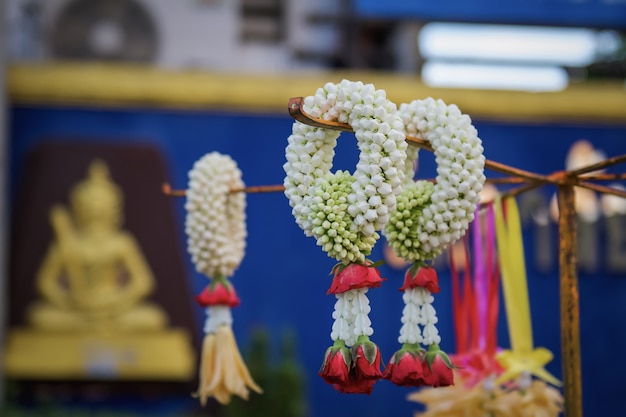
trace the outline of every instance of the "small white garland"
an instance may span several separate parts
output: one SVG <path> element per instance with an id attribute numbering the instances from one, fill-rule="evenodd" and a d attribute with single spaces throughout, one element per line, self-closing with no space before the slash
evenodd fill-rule
<path id="1" fill-rule="evenodd" d="M 240 264 L 244 256 L 247 231 L 245 221 L 246 194 L 242 192 L 231 193 L 231 189 L 240 189 L 244 187 L 241 173 L 236 164 L 228 155 L 212 152 L 204 156 L 196 162 L 190 172 L 187 193 L 185 230 L 187 235 L 187 248 L 197 271 L 212 278 L 231 276 Z"/>
<path id="2" fill-rule="evenodd" d="M 417 344 L 422 343 L 427 346 L 440 343 L 441 338 L 436 327 L 438 320 L 435 309 L 432 305 L 434 298 L 428 289 L 421 287 L 416 287 L 405 290 L 403 295 L 403 299 L 405 306 L 403 310 L 401 322 L 403 323 L 398 340 L 400 344 Z M 423 331 L 419 330 L 421 325 Z"/>
<path id="3" fill-rule="evenodd" d="M 334 151 L 339 133 L 333 130 L 313 127 L 294 121 L 286 150 L 285 177 L 285 194 L 289 200 L 295 220 L 307 236 L 315 237 L 319 246 L 330 256 L 340 261 L 363 262 L 380 236 L 375 232 L 385 226 L 396 204 L 396 196 L 401 192 L 404 175 L 406 155 L 406 145 L 402 123 L 394 103 L 388 100 L 384 90 L 376 90 L 373 85 L 344 80 L 339 84 L 328 83 L 313 95 L 305 98 L 304 110 L 315 118 L 349 123 L 355 132 L 360 152 L 359 161 L 353 175 L 343 171 L 331 173 Z"/>
<path id="4" fill-rule="evenodd" d="M 205 320 L 204 329 L 203 329 L 205 334 L 216 333 L 219 326 L 226 325 L 224 326 L 232 327 L 233 319 L 230 307 L 225 305 L 217 305 L 215 306 L 210 306 L 205 308 L 205 312 L 207 317 Z"/>
<path id="5" fill-rule="evenodd" d="M 428 98 L 401 105 L 399 111 L 406 129 L 406 135 L 420 136 L 432 145 L 437 163 L 437 176 L 435 185 L 422 181 L 412 182 L 413 172 L 407 171 L 404 190 L 398 197 L 395 211 L 391 213 L 384 234 L 390 245 L 400 257 L 410 262 L 432 260 L 444 250 L 446 246 L 454 242 L 463 236 L 472 220 L 479 201 L 479 194 L 485 181 L 483 147 L 469 116 L 461 113 L 456 105 L 447 105 L 441 100 Z M 407 170 L 412 168 L 412 159 L 406 162 Z"/>
<path id="6" fill-rule="evenodd" d="M 351 346 L 355 345 L 359 336 L 363 335 L 370 337 L 373 333 L 373 329 L 371 326 L 371 321 L 368 316 L 371 310 L 367 296 L 368 288 L 364 287 L 347 291 L 336 295 L 337 300 L 334 307 L 334 311 L 332 316 L 334 320 L 330 337 L 332 341 L 343 340 L 347 346 Z"/>

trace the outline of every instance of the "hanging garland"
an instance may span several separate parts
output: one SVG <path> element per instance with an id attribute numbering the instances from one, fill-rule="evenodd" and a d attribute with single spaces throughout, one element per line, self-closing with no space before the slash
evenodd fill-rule
<path id="1" fill-rule="evenodd" d="M 370 310 L 367 289 L 380 286 L 382 279 L 374 264 L 366 259 L 379 237 L 377 230 L 383 229 L 396 205 L 396 196 L 401 192 L 405 174 L 406 145 L 402 122 L 393 103 L 387 99 L 385 91 L 375 89 L 374 85 L 344 80 L 338 84 L 328 83 L 311 96 L 305 98 L 303 109 L 313 117 L 347 123 L 354 129 L 360 153 L 354 174 L 344 171 L 331 172 L 338 132 L 294 122 L 286 150 L 285 177 L 285 192 L 297 223 L 307 236 L 313 236 L 323 251 L 340 262 L 333 270 L 334 277 L 328 293 L 336 296 L 333 330 L 330 337 L 335 343 L 327 350 L 320 375 L 341 392 L 369 393 L 382 374 L 380 370 L 380 353 L 377 346 L 368 338 L 374 333 L 368 315 Z"/>
<path id="2" fill-rule="evenodd" d="M 396 254 L 412 264 L 406 274 L 404 283 L 400 290 L 404 292 L 403 299 L 405 305 L 399 339 L 403 347 L 393 355 L 383 377 L 403 386 L 445 386 L 453 384 L 453 366 L 447 354 L 439 348 L 440 338 L 436 326 L 438 320 L 433 306 L 434 294 L 439 292 L 438 278 L 434 269 L 427 265 L 448 246 L 463 236 L 472 220 L 479 201 L 479 194 L 485 181 L 483 147 L 469 116 L 462 114 L 456 105 L 447 105 L 441 100 L 429 98 L 401 105 L 399 110 L 407 135 L 420 136 L 432 145 L 437 163 L 436 185 L 425 181 L 413 181 L 413 159 L 406 160 L 407 174 L 404 181 L 404 189 L 398 197 L 395 211 L 391 212 L 384 234 L 389 244 Z M 416 158 L 418 154 L 409 152 L 409 158 Z"/>
<path id="3" fill-rule="evenodd" d="M 209 397 L 213 397 L 222 404 L 229 404 L 232 395 L 237 395 L 245 399 L 249 397 L 249 388 L 261 394 L 261 389 L 253 380 L 241 356 L 233 333 L 231 308 L 238 306 L 240 301 L 232 284 L 228 279 L 238 267 L 244 256 L 246 235 L 245 214 L 246 198 L 245 193 L 231 193 L 230 189 L 243 189 L 241 173 L 236 164 L 229 156 L 211 152 L 197 161 L 190 172 L 187 193 L 185 230 L 187 235 L 187 248 L 197 271 L 211 278 L 210 284 L 195 298 L 198 304 L 206 309 L 207 318 L 205 322 L 200 371 L 200 382 L 196 394 L 204 406 Z"/>

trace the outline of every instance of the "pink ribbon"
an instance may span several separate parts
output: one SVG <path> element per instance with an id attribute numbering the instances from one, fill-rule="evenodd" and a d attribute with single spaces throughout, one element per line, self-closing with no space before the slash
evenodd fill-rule
<path id="1" fill-rule="evenodd" d="M 471 237 L 466 236 L 461 241 L 465 254 L 465 263 L 462 274 L 455 261 L 452 249 L 450 253 L 453 311 L 457 349 L 456 361 L 463 367 L 466 381 L 473 385 L 484 377 L 501 371 L 495 360 L 497 345 L 497 325 L 499 309 L 499 272 L 495 251 L 495 220 L 493 206 L 489 204 L 482 216 L 477 212 L 470 231 Z M 470 237 L 472 242 L 473 262 L 470 262 Z"/>

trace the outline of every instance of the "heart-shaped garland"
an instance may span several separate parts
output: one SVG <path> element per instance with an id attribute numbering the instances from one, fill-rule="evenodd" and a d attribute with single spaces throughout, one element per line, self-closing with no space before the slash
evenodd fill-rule
<path id="1" fill-rule="evenodd" d="M 469 116 L 462 114 L 456 105 L 447 105 L 441 100 L 429 98 L 401 105 L 399 110 L 407 135 L 420 136 L 433 146 L 437 164 L 436 184 L 425 181 L 413 181 L 413 172 L 406 176 L 403 192 L 398 196 L 396 210 L 391 214 L 383 233 L 389 244 L 400 257 L 413 264 L 406 274 L 404 284 L 401 288 L 405 305 L 399 339 L 403 347 L 392 356 L 384 377 L 399 385 L 413 385 L 445 386 L 453 383 L 453 366 L 447 354 L 439 348 L 440 338 L 436 325 L 438 319 L 433 305 L 435 293 L 439 292 L 438 279 L 435 270 L 427 264 L 442 252 L 447 246 L 461 238 L 466 232 L 477 208 L 480 199 L 479 194 L 485 181 L 483 147 Z M 406 166 L 412 168 L 414 160 L 408 159 Z M 429 347 L 427 352 L 421 345 Z"/>
<path id="2" fill-rule="evenodd" d="M 335 320 L 331 334 L 334 345 L 326 352 L 322 376 L 342 392 L 371 392 L 375 381 L 381 377 L 379 349 L 369 338 L 373 332 L 368 315 L 370 308 L 366 293 L 369 288 L 380 286 L 381 278 L 376 268 L 366 259 L 379 237 L 378 231 L 385 225 L 396 204 L 396 197 L 401 191 L 405 173 L 406 145 L 402 122 L 397 113 L 397 106 L 387 99 L 385 90 L 376 90 L 373 85 L 344 80 L 338 84 L 329 83 L 317 90 L 316 94 L 305 98 L 303 109 L 313 117 L 347 123 L 353 127 L 360 151 L 359 160 L 353 175 L 346 171 L 331 172 L 338 132 L 294 122 L 286 150 L 285 177 L 285 193 L 289 200 L 295 220 L 307 236 L 313 236 L 327 254 L 341 262 L 334 270 L 335 276 L 329 290 L 337 299 L 333 316 Z M 333 363 L 342 364 L 337 373 L 328 369 Z"/>

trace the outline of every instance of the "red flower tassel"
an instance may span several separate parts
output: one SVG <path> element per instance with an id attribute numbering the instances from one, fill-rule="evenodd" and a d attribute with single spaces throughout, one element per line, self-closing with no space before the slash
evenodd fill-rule
<path id="1" fill-rule="evenodd" d="M 333 387 L 343 394 L 365 394 L 370 395 L 377 380 L 358 378 L 353 371 L 351 372 L 349 381 L 345 384 L 335 384 Z"/>
<path id="2" fill-rule="evenodd" d="M 403 286 L 398 290 L 403 291 L 410 288 L 424 287 L 434 294 L 438 293 L 440 290 L 437 273 L 434 268 L 430 267 L 422 266 L 418 264 L 413 264 L 413 266 L 407 270 Z"/>
<path id="3" fill-rule="evenodd" d="M 387 368 L 382 378 L 389 380 L 393 383 L 399 386 L 412 387 L 419 387 L 424 385 L 423 375 L 424 375 L 422 354 L 423 349 L 409 345 L 405 345 L 402 349 L 397 352 L 393 355 Z"/>
<path id="4" fill-rule="evenodd" d="M 423 365 L 424 381 L 425 385 L 436 387 L 442 387 L 454 385 L 454 377 L 453 372 L 454 366 L 446 353 L 441 350 L 438 345 L 431 345 L 425 355 Z"/>
<path id="5" fill-rule="evenodd" d="M 240 300 L 236 294 L 234 286 L 226 279 L 215 279 L 202 292 L 195 297 L 195 299 L 201 307 L 204 307 L 220 305 L 226 305 L 232 308 L 236 307 L 240 304 Z"/>
<path id="6" fill-rule="evenodd" d="M 359 338 L 359 343 L 351 348 L 351 352 L 347 349 L 342 341 L 338 341 L 331 347 L 327 350 L 322 368 L 319 374 L 323 379 L 341 393 L 362 394 L 370 394 L 377 380 L 383 376 L 380 370 L 381 358 L 380 352 L 376 344 L 372 342 L 365 336 Z"/>
<path id="7" fill-rule="evenodd" d="M 326 352 L 323 364 L 319 374 L 328 384 L 333 384 L 344 385 L 348 384 L 350 376 L 350 370 L 352 363 L 350 352 L 342 342 L 335 342 L 335 345 L 328 348 Z"/>
<path id="8" fill-rule="evenodd" d="M 357 345 L 352 348 L 354 361 L 354 367 L 357 375 L 360 379 L 375 380 L 382 378 L 382 373 L 380 369 L 381 359 L 380 351 L 377 345 L 369 340 L 366 336 L 362 336 Z"/>
<path id="9" fill-rule="evenodd" d="M 326 295 L 335 294 L 339 294 L 354 289 L 367 287 L 372 288 L 380 287 L 385 278 L 381 278 L 380 273 L 376 267 L 371 264 L 366 264 L 351 263 L 347 265 L 339 264 L 333 269 L 334 275 L 333 280 L 329 289 Z"/>

